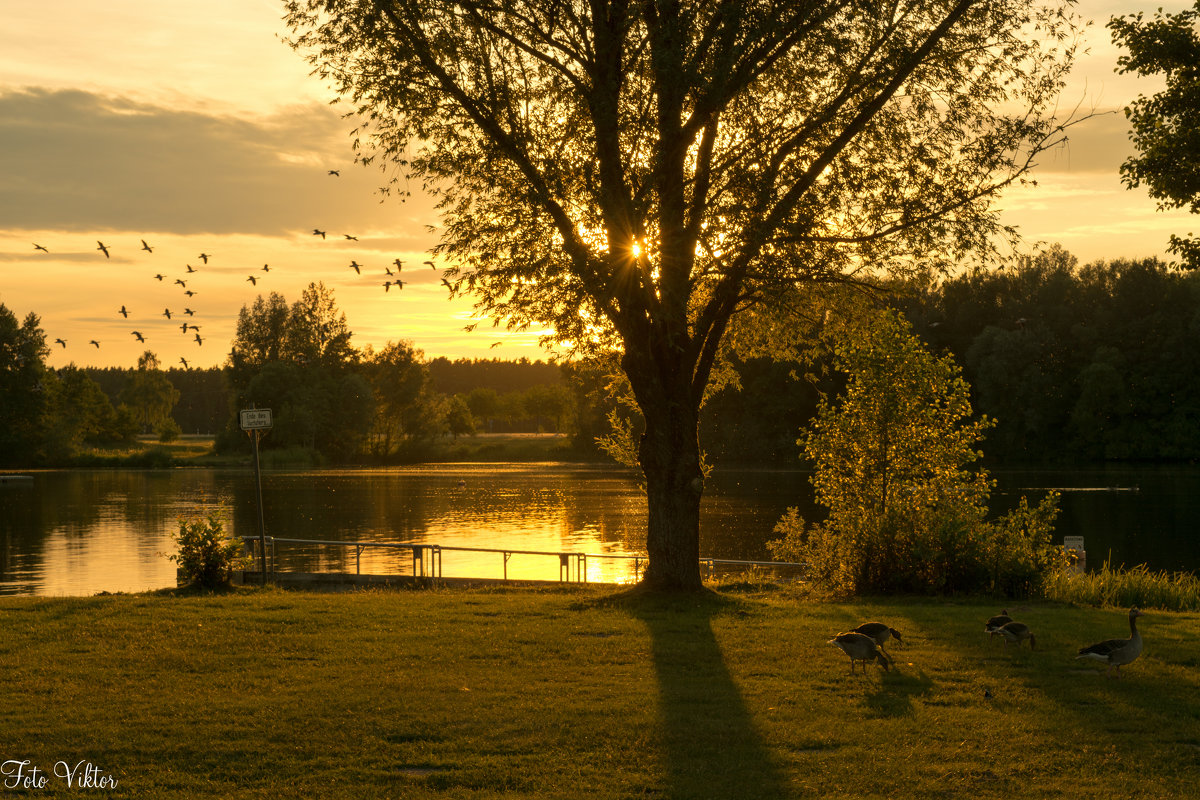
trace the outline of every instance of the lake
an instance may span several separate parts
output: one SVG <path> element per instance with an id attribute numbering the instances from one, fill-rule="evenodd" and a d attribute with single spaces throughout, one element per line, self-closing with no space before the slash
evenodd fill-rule
<path id="1" fill-rule="evenodd" d="M 284 538 L 437 544 L 445 548 L 464 547 L 624 556 L 644 554 L 645 501 L 632 474 L 607 467 L 566 464 L 452 464 L 390 469 L 269 472 L 262 475 L 267 535 Z M 179 518 L 216 509 L 235 535 L 257 536 L 259 524 L 252 469 L 178 469 L 154 471 L 35 471 L 26 486 L 0 486 L 0 594 L 57 596 L 152 589 L 175 585 L 175 564 L 168 560 Z M 1050 488 L 1063 492 L 1057 535 L 1085 535 L 1091 565 L 1098 566 L 1110 553 L 1114 563 L 1148 563 L 1153 569 L 1194 570 L 1200 565 L 1200 469 L 1189 467 L 1080 469 L 1075 471 L 997 470 L 996 508 L 1015 503 L 1022 493 L 1036 501 Z M 766 560 L 774 523 L 790 504 L 813 513 L 807 475 L 799 470 L 724 470 L 710 477 L 702 511 L 702 556 L 714 558 Z M 557 579 L 560 565 L 556 557 L 444 551 L 443 576 Z M 277 548 L 278 568 L 295 571 L 355 571 L 355 548 L 281 545 Z M 362 573 L 412 572 L 409 552 L 369 548 L 360 554 Z M 588 558 L 587 575 L 591 581 L 627 581 L 633 578 L 631 561 Z"/>

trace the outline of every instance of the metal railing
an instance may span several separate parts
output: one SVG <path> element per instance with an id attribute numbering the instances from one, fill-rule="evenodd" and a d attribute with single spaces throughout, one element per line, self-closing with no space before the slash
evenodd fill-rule
<path id="1" fill-rule="evenodd" d="M 557 557 L 559 561 L 559 583 L 588 583 L 588 560 L 621 560 L 633 562 L 633 579 L 638 579 L 648 556 L 638 555 L 582 553 L 567 551 L 550 551 L 452 546 L 424 543 L 322 540 L 288 538 L 267 536 L 265 540 L 268 546 L 267 575 L 275 576 L 277 559 L 276 544 L 316 545 L 355 548 L 355 575 L 361 575 L 361 556 L 368 548 L 411 550 L 413 577 L 442 578 L 442 553 L 493 553 L 501 556 L 502 579 L 508 582 L 508 561 L 513 555 L 550 557 Z M 804 565 L 794 562 L 701 558 L 699 563 L 706 569 L 708 578 L 714 576 L 718 566 L 778 569 L 803 569 Z M 259 540 L 258 536 L 244 536 L 248 552 L 254 553 Z M 256 562 L 262 557 L 258 553 Z"/>

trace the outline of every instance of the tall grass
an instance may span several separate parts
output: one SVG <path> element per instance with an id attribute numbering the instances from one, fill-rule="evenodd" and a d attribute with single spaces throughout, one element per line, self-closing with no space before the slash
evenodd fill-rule
<path id="1" fill-rule="evenodd" d="M 1068 569 L 1059 570 L 1047 576 L 1044 586 L 1046 599 L 1082 605 L 1127 607 L 1134 606 L 1183 611 L 1200 610 L 1200 578 L 1190 572 L 1152 571 L 1144 564 L 1129 568 L 1122 566 L 1114 568 L 1107 559 L 1099 571 L 1079 572 Z"/>

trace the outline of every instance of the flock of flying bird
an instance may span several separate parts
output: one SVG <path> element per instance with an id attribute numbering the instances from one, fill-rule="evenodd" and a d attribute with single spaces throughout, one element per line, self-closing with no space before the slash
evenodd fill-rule
<path id="1" fill-rule="evenodd" d="M 196 312 L 188 306 L 181 311 L 172 311 L 168 306 L 160 314 L 168 320 L 181 317 L 188 317 L 179 326 L 184 336 L 192 330 L 194 340 L 199 347 L 205 342 L 200 333 L 201 326 L 190 321 Z M 396 270 L 385 266 L 385 273 L 389 280 L 381 284 L 387 293 L 394 286 L 399 290 L 408 282 L 399 278 L 403 265 L 402 259 L 396 258 L 392 263 Z M 174 280 L 172 285 L 180 285 L 189 302 L 197 293 L 188 287 L 189 278 L 179 277 Z M 257 272 L 270 273 L 270 264 L 264 264 L 259 271 L 249 275 L 245 280 L 255 287 L 263 277 Z M 110 245 L 98 239 L 96 251 L 102 252 L 106 259 L 111 258 Z M 141 343 L 146 342 L 146 335 L 140 330 L 135 329 L 129 333 Z M 132 313 L 124 304 L 116 311 L 127 321 Z M 358 275 L 362 274 L 363 265 L 353 259 L 349 265 Z M 152 254 L 155 249 L 142 238 L 140 250 Z M 33 243 L 34 250 L 50 254 L 50 249 L 40 243 Z M 207 266 L 211 254 L 202 252 L 196 257 Z M 197 273 L 198 269 L 190 264 L 185 264 L 187 276 Z M 53 342 L 66 350 L 68 340 L 56 338 Z M 102 341 L 91 338 L 88 343 L 99 350 Z M 349 234 L 343 234 L 344 240 L 357 242 L 359 237 Z M 157 272 L 153 277 L 161 283 L 169 276 Z M 312 233 L 326 239 L 326 231 L 314 228 Z M 328 170 L 326 174 L 336 177 L 340 175 L 340 170 Z M 184 369 L 190 368 L 186 358 L 179 357 Z M 434 262 L 428 260 L 423 263 L 436 270 Z M 444 277 L 443 284 L 449 285 Z"/>
<path id="2" fill-rule="evenodd" d="M 857 661 L 862 661 L 865 674 L 867 661 L 877 661 L 887 672 L 892 660 L 883 647 L 891 638 L 902 644 L 901 633 L 882 622 L 867 622 L 852 630 L 841 633 L 829 641 L 849 656 L 852 674 Z M 1109 639 L 1079 649 L 1075 658 L 1095 660 L 1108 665 L 1107 675 L 1120 676 L 1120 667 L 1130 664 L 1141 655 L 1143 647 L 1141 636 L 1137 629 L 1136 621 L 1143 613 L 1136 607 L 1127 612 L 1131 637 Z M 1007 647 L 1010 642 L 1017 645 L 1028 640 L 1031 649 L 1035 648 L 1036 638 L 1028 625 L 1012 619 L 1004 609 L 999 614 L 991 617 L 984 624 L 984 631 L 991 637 L 1000 636 Z"/>

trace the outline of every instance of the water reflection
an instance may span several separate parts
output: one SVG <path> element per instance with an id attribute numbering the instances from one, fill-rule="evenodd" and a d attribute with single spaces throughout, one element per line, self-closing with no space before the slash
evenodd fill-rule
<path id="1" fill-rule="evenodd" d="M 613 469 L 556 464 L 514 465 L 428 465 L 409 469 L 266 473 L 263 484 L 267 534 L 277 537 L 346 541 L 423 543 L 454 547 L 623 555 L 644 554 L 645 501 L 633 476 Z M 216 509 L 235 535 L 258 536 L 258 520 L 253 473 L 248 470 L 189 469 L 154 471 L 40 471 L 23 487 L 0 485 L 0 594 L 81 595 L 104 591 L 138 591 L 175 585 L 175 566 L 168 559 L 179 517 Z M 1193 533 L 1200 518 L 1200 468 L 1179 467 L 1073 471 L 997 470 L 996 511 L 1014 503 L 1022 493 L 1036 501 L 1049 486 L 1064 490 L 1057 535 L 1085 535 L 1091 564 L 1096 567 L 1111 551 L 1114 563 L 1148 563 L 1153 569 L 1196 569 L 1200 564 L 1200 538 Z M 805 473 L 783 470 L 740 470 L 715 473 L 708 481 L 702 512 L 701 552 L 705 557 L 759 560 L 770 558 L 765 544 L 777 519 L 789 505 L 798 505 L 807 519 L 818 517 Z M 494 554 L 445 552 L 441 563 L 444 576 L 502 577 L 557 580 L 561 569 L 557 558 Z M 297 571 L 355 571 L 355 548 L 280 546 L 277 550 L 279 568 Z M 363 573 L 412 573 L 412 557 L 407 550 L 370 549 L 359 556 Z M 623 581 L 634 577 L 631 562 L 588 559 L 589 581 Z"/>

